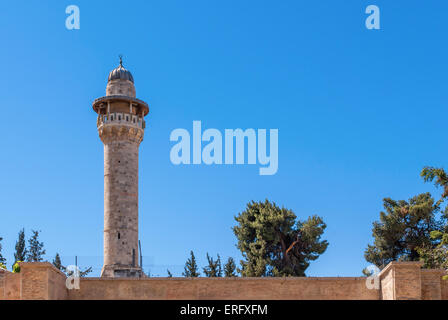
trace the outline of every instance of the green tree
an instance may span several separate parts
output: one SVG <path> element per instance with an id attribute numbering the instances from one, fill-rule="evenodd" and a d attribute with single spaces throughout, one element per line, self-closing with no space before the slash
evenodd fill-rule
<path id="1" fill-rule="evenodd" d="M 25 232 L 23 228 L 22 230 L 20 230 L 18 235 L 18 239 L 15 246 L 15 251 L 14 256 L 15 262 L 21 261 L 25 261 L 26 259 L 27 251 L 25 241 Z"/>
<path id="2" fill-rule="evenodd" d="M 168 278 L 169 277 L 173 277 L 173 276 L 169 269 L 167 269 Z"/>
<path id="3" fill-rule="evenodd" d="M 434 230 L 431 233 L 431 237 L 437 244 L 434 248 L 431 246 L 425 245 L 418 249 L 421 259 L 424 263 L 424 267 L 434 269 L 439 268 L 448 269 L 448 226 L 445 222 L 442 231 Z M 433 182 L 435 186 L 443 188 L 443 191 L 441 197 L 436 204 L 441 205 L 448 197 L 448 176 L 443 168 L 425 167 L 421 172 L 421 176 L 425 182 Z M 445 206 L 444 210 L 442 210 L 442 216 L 446 221 L 448 218 L 448 206 Z"/>
<path id="4" fill-rule="evenodd" d="M 280 208 L 267 200 L 263 202 L 251 202 L 247 204 L 246 210 L 235 217 L 238 225 L 232 228 L 238 240 L 238 246 L 245 260 L 241 261 L 241 268 L 240 272 L 242 276 L 251 277 L 274 276 L 305 276 L 305 272 L 311 261 L 315 260 L 328 248 L 328 241 L 320 239 L 325 229 L 326 225 L 320 217 L 316 216 L 309 217 L 306 221 L 299 221 L 293 211 L 284 208 Z"/>
<path id="5" fill-rule="evenodd" d="M 28 241 L 28 247 L 26 259 L 27 262 L 39 262 L 43 260 L 43 256 L 44 256 L 46 252 L 43 248 L 44 247 L 44 243 L 39 241 L 39 231 L 32 230 L 33 235 L 32 236 Z"/>
<path id="6" fill-rule="evenodd" d="M 229 257 L 224 267 L 224 273 L 225 277 L 236 277 L 236 265 L 234 259 L 231 257 Z"/>
<path id="7" fill-rule="evenodd" d="M 421 259 L 424 263 L 424 268 L 435 269 L 448 269 L 448 233 L 444 232 L 436 231 L 431 231 L 431 238 L 436 241 L 437 241 L 437 245 L 433 248 L 429 246 L 423 246 L 417 249 Z"/>
<path id="8" fill-rule="evenodd" d="M 2 252 L 2 246 L 1 242 L 3 239 L 4 238 L 0 237 L 0 264 L 1 264 L 5 265 L 6 263 L 6 258 L 3 257 Z"/>
<path id="9" fill-rule="evenodd" d="M 22 261 L 18 261 L 14 263 L 12 270 L 13 273 L 20 273 L 20 268 L 21 270 L 19 263 L 19 262 L 23 262 Z"/>
<path id="10" fill-rule="evenodd" d="M 52 262 L 53 265 L 58 269 L 62 271 L 65 269 L 62 265 L 60 257 L 58 253 L 56 253 L 54 260 Z"/>
<path id="11" fill-rule="evenodd" d="M 53 265 L 60 270 L 65 273 L 66 273 L 67 276 L 72 276 L 75 271 L 75 270 L 62 265 L 62 262 L 59 253 L 56 253 L 54 260 L 52 262 Z M 85 268 L 83 271 L 80 267 L 76 266 L 78 269 L 79 273 L 79 277 L 84 277 L 90 273 L 92 272 L 92 267 Z"/>
<path id="12" fill-rule="evenodd" d="M 207 254 L 207 258 L 208 264 L 207 266 L 203 268 L 204 274 L 208 277 L 222 277 L 222 267 L 221 260 L 219 254 L 217 256 L 217 260 L 215 260 Z"/>
<path id="13" fill-rule="evenodd" d="M 369 245 L 365 251 L 365 259 L 371 263 L 382 269 L 389 263 L 393 261 L 419 261 L 421 258 L 419 251 L 421 247 L 430 248 L 434 248 L 437 244 L 431 236 L 431 232 L 435 230 L 440 231 L 443 224 L 443 219 L 437 219 L 436 215 L 439 211 L 439 205 L 434 200 L 429 193 L 423 193 L 407 200 L 393 200 L 387 197 L 383 201 L 385 211 L 380 212 L 380 220 L 373 223 L 372 234 L 374 238 L 374 245 Z"/>
<path id="14" fill-rule="evenodd" d="M 433 182 L 436 187 L 441 187 L 443 188 L 443 192 L 441 196 L 441 200 L 440 198 L 437 203 L 439 206 L 448 196 L 448 176 L 444 170 L 444 169 L 440 168 L 428 167 L 424 167 L 421 172 L 420 175 L 424 180 L 426 182 Z"/>
<path id="15" fill-rule="evenodd" d="M 187 260 L 184 267 L 184 272 L 182 273 L 184 277 L 199 277 L 200 273 L 199 274 L 198 268 L 195 257 L 193 251 L 191 251 L 190 254 L 190 258 L 188 259 Z"/>
<path id="16" fill-rule="evenodd" d="M 92 267 L 89 267 L 83 270 L 80 270 L 80 277 L 84 277 L 88 275 L 88 274 L 92 272 Z"/>

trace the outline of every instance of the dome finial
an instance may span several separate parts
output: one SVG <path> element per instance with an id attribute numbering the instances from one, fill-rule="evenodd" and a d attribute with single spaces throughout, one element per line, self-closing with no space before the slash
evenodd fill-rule
<path id="1" fill-rule="evenodd" d="M 123 56 L 121 53 L 119 56 L 120 62 L 120 66 L 122 66 L 123 68 L 122 61 Z"/>

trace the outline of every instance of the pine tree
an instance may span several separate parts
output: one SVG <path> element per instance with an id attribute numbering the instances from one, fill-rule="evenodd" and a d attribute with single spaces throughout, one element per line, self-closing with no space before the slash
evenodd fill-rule
<path id="1" fill-rule="evenodd" d="M 217 254 L 217 264 L 218 266 L 217 271 L 217 275 L 218 277 L 222 277 L 223 275 L 223 271 L 222 266 L 221 259 L 219 254 Z"/>
<path id="2" fill-rule="evenodd" d="M 88 274 L 92 272 L 92 267 L 89 267 L 83 270 L 80 270 L 80 277 L 84 277 L 88 275 Z"/>
<path id="3" fill-rule="evenodd" d="M 207 252 L 207 258 L 208 264 L 207 266 L 203 268 L 204 274 L 208 277 L 221 277 L 222 275 L 222 268 L 219 253 L 216 262 L 212 257 L 211 258 Z"/>
<path id="4" fill-rule="evenodd" d="M 1 242 L 3 239 L 4 238 L 0 237 L 0 264 L 6 264 L 6 258 L 3 257 L 2 252 L 2 246 Z"/>
<path id="5" fill-rule="evenodd" d="M 407 200 L 393 200 L 387 197 L 382 201 L 386 212 L 380 212 L 380 220 L 373 223 L 372 233 L 374 238 L 374 243 L 368 246 L 365 252 L 365 257 L 367 261 L 382 269 L 389 263 L 393 261 L 420 261 L 422 258 L 420 248 L 433 249 L 437 246 L 437 240 L 431 237 L 431 233 L 435 231 L 442 231 L 445 218 L 440 219 L 436 219 L 436 215 L 439 211 L 439 206 L 434 200 L 429 193 L 423 193 Z"/>
<path id="6" fill-rule="evenodd" d="M 43 256 L 47 252 L 43 249 L 44 245 L 43 242 L 39 242 L 39 231 L 32 230 L 33 236 L 29 239 L 28 243 L 29 245 L 27 254 L 26 259 L 27 262 L 39 262 L 43 260 Z"/>
<path id="7" fill-rule="evenodd" d="M 18 235 L 18 239 L 15 246 L 15 250 L 14 257 L 15 261 L 14 264 L 19 261 L 21 262 L 26 260 L 27 251 L 25 241 L 25 233 L 23 228 L 22 230 L 20 230 Z"/>
<path id="8" fill-rule="evenodd" d="M 195 257 L 193 251 L 191 251 L 190 254 L 190 258 L 186 261 L 183 274 L 184 277 L 199 277 L 200 274 L 198 270 L 198 266 L 197 266 Z"/>
<path id="9" fill-rule="evenodd" d="M 418 250 L 420 256 L 424 263 L 424 268 L 439 269 L 443 269 L 448 270 L 448 225 L 446 221 L 448 218 L 448 206 L 445 205 L 445 207 L 442 211 L 442 218 L 446 220 L 441 230 L 433 230 L 430 234 L 431 238 L 437 246 L 433 247 L 433 244 L 421 246 Z M 441 197 L 436 204 L 441 205 L 448 199 L 448 175 L 443 168 L 425 167 L 420 174 L 425 182 L 433 182 L 436 187 L 441 187 L 443 190 Z"/>
<path id="10" fill-rule="evenodd" d="M 64 270 L 62 269 L 65 269 L 62 265 L 60 257 L 58 253 L 56 253 L 55 257 L 52 263 L 53 263 L 54 266 L 58 269 L 62 271 Z"/>
<path id="11" fill-rule="evenodd" d="M 168 278 L 169 277 L 173 277 L 173 276 L 169 269 L 167 269 Z"/>
<path id="12" fill-rule="evenodd" d="M 224 273 L 225 277 L 236 277 L 236 265 L 234 259 L 231 257 L 229 257 L 224 267 Z"/>
<path id="13" fill-rule="evenodd" d="M 310 217 L 305 221 L 296 220 L 297 218 L 293 211 L 284 208 L 280 208 L 267 200 L 264 202 L 251 202 L 247 205 L 247 209 L 234 218 L 239 223 L 233 229 L 238 241 L 238 246 L 245 260 L 241 261 L 242 268 L 239 272 L 246 277 L 279 276 L 305 276 L 305 272 L 311 261 L 316 260 L 327 248 L 329 242 L 320 239 L 327 225 L 317 216 Z"/>

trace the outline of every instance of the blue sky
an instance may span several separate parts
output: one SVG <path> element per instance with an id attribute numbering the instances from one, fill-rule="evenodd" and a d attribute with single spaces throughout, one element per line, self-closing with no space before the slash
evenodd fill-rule
<path id="1" fill-rule="evenodd" d="M 41 230 L 49 261 L 59 251 L 65 264 L 73 263 L 75 254 L 81 266 L 93 266 L 95 277 L 102 267 L 103 223 L 103 147 L 96 130 L 96 115 L 91 107 L 92 100 L 104 95 L 108 72 L 117 66 L 119 53 L 124 54 L 124 64 L 134 76 L 138 97 L 151 105 L 145 137 L 140 149 L 140 238 L 142 242 L 145 271 L 164 277 L 167 267 L 176 275 L 180 275 L 190 250 L 194 250 L 201 266 L 205 264 L 205 253 L 241 259 L 231 227 L 235 225 L 234 216 L 243 210 L 248 201 L 269 199 L 292 210 L 302 219 L 314 214 L 322 216 L 328 226 L 324 236 L 330 243 L 329 248 L 307 271 L 308 276 L 358 276 L 367 264 L 363 257 L 364 249 L 371 240 L 372 222 L 378 219 L 384 197 L 405 199 L 422 192 L 438 192 L 418 176 L 424 165 L 445 166 L 448 153 L 446 125 L 448 93 L 448 55 L 446 14 L 448 3 L 441 1 L 329 1 L 75 1 L 12 1 L 3 4 L 0 14 L 1 107 L 3 119 L 0 126 L 0 234 L 9 267 L 13 260 L 13 250 L 19 229 L 25 227 L 28 237 L 33 229 Z M 279 169 L 275 176 L 259 176 L 258 165 L 230 166 L 174 166 L 169 159 L 171 130 L 178 128 L 192 129 L 193 120 L 201 120 L 203 129 L 260 128 L 279 130 Z M 381 10 L 381 30 L 366 30 L 364 8 L 375 3 Z M 66 8 L 70 3 L 80 7 L 81 29 L 68 31 L 65 27 Z"/>

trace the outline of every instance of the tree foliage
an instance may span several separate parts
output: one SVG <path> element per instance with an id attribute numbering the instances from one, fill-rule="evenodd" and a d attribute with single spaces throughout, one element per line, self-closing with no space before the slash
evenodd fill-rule
<path id="1" fill-rule="evenodd" d="M 41 262 L 46 252 L 43 248 L 44 247 L 44 243 L 39 241 L 39 231 L 32 230 L 33 235 L 32 236 L 28 241 L 28 247 L 27 251 L 26 260 L 28 262 Z"/>
<path id="2" fill-rule="evenodd" d="M 6 265 L 6 259 L 7 258 L 3 257 L 2 252 L 2 246 L 1 242 L 3 239 L 4 238 L 0 237 L 0 264 L 4 265 L 5 263 Z"/>
<path id="3" fill-rule="evenodd" d="M 224 267 L 224 276 L 227 277 L 235 277 L 237 276 L 236 271 L 236 265 L 234 259 L 231 257 L 229 257 Z"/>
<path id="4" fill-rule="evenodd" d="M 89 267 L 83 270 L 81 270 L 77 265 L 76 268 L 77 268 L 79 273 L 78 276 L 80 277 L 84 277 L 90 273 L 92 272 L 92 267 Z M 75 272 L 75 270 L 71 268 L 69 270 L 69 267 L 62 267 L 62 269 L 61 270 L 65 272 L 67 276 L 70 276 L 74 274 Z"/>
<path id="5" fill-rule="evenodd" d="M 53 265 L 58 269 L 62 271 L 64 270 L 62 269 L 66 269 L 62 266 L 62 263 L 60 258 L 59 253 L 56 253 L 54 260 L 52 262 Z"/>
<path id="6" fill-rule="evenodd" d="M 14 273 L 19 273 L 21 268 L 20 267 L 19 263 L 23 261 L 16 261 L 13 266 L 12 271 Z"/>
<path id="7" fill-rule="evenodd" d="M 393 261 L 418 261 L 422 258 L 419 252 L 420 248 L 434 248 L 437 244 L 431 236 L 431 231 L 440 231 L 443 225 L 443 219 L 437 219 L 436 215 L 439 211 L 439 205 L 434 200 L 429 193 L 422 193 L 407 200 L 393 200 L 387 197 L 383 201 L 385 211 L 380 212 L 380 220 L 373 223 L 372 233 L 374 240 L 373 245 L 369 245 L 365 251 L 365 257 L 367 261 L 372 263 L 381 269 L 389 263 Z"/>
<path id="8" fill-rule="evenodd" d="M 448 176 L 444 170 L 444 169 L 440 168 L 428 167 L 424 167 L 421 172 L 420 175 L 424 180 L 426 182 L 433 182 L 436 187 L 441 187 L 443 188 L 443 192 L 440 200 L 438 200 L 437 204 L 440 205 L 440 203 L 444 201 L 448 196 Z"/>
<path id="9" fill-rule="evenodd" d="M 195 257 L 193 251 L 190 252 L 190 257 L 186 262 L 184 268 L 183 276 L 186 277 L 199 277 L 200 273 L 199 274 L 198 268 Z"/>
<path id="10" fill-rule="evenodd" d="M 276 276 L 305 276 L 305 272 L 311 261 L 315 260 L 328 248 L 328 242 L 320 239 L 326 227 L 321 217 L 313 216 L 304 221 L 299 221 L 293 211 L 284 208 L 280 208 L 267 200 L 263 202 L 250 202 L 244 211 L 234 218 L 238 224 L 233 230 L 238 240 L 238 246 L 245 260 L 241 261 L 241 268 L 240 272 L 242 276 L 251 277 Z"/>
<path id="11" fill-rule="evenodd" d="M 27 252 L 25 240 L 25 232 L 23 228 L 22 230 L 20 230 L 18 235 L 18 239 L 15 245 L 15 251 L 14 256 L 15 262 L 20 261 L 24 261 L 26 260 Z"/>
<path id="12" fill-rule="evenodd" d="M 427 246 L 423 246 L 418 249 L 421 259 L 424 263 L 424 268 L 434 269 L 438 269 L 442 268 L 446 270 L 448 269 L 448 233 L 444 232 L 437 231 L 433 231 L 431 234 L 431 238 L 437 242 L 437 245 L 434 247 Z"/>
<path id="13" fill-rule="evenodd" d="M 218 253 L 217 258 L 215 261 L 207 252 L 207 257 L 208 265 L 202 269 L 204 273 L 207 277 L 222 277 L 222 267 L 221 260 L 219 255 Z"/>
<path id="14" fill-rule="evenodd" d="M 431 233 L 431 238 L 438 244 L 434 247 L 430 246 L 423 246 L 418 250 L 424 263 L 424 267 L 429 268 L 439 268 L 448 269 L 448 226 L 445 221 L 442 231 L 434 230 Z M 425 167 L 420 174 L 425 182 L 433 182 L 436 187 L 441 187 L 443 190 L 441 197 L 436 204 L 441 205 L 448 197 L 448 176 L 443 168 Z M 445 206 L 444 210 L 442 210 L 442 216 L 446 221 L 448 218 L 448 206 Z"/>

